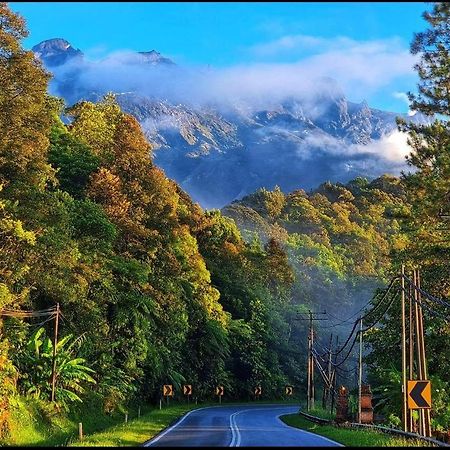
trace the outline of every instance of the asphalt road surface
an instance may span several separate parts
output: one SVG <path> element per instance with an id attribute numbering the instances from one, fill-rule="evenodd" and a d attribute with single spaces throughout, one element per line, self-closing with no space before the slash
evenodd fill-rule
<path id="1" fill-rule="evenodd" d="M 143 445 L 148 446 L 195 447 L 207 446 L 212 447 L 269 446 L 342 446 L 338 443 L 318 435 L 288 426 L 282 422 L 279 416 L 298 412 L 299 407 L 290 405 L 262 405 L 225 406 L 209 407 L 194 410 L 181 417 L 177 422 Z"/>

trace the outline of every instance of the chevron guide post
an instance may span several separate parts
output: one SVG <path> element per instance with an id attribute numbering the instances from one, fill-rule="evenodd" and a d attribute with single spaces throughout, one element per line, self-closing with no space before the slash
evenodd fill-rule
<path id="1" fill-rule="evenodd" d="M 431 398 L 431 382 L 428 380 L 408 380 L 407 396 L 409 409 L 431 409 L 432 405 Z"/>
<path id="2" fill-rule="evenodd" d="M 173 389 L 173 385 L 163 385 L 163 396 L 167 398 L 166 399 L 167 405 L 169 405 L 169 397 L 172 397 L 174 394 Z"/>
<path id="3" fill-rule="evenodd" d="M 262 392 L 262 390 L 261 386 L 258 386 L 254 388 L 254 394 L 257 400 L 261 396 Z"/>
<path id="4" fill-rule="evenodd" d="M 219 398 L 219 404 L 221 404 L 221 399 L 224 394 L 224 387 L 222 386 L 217 386 L 215 392 L 216 394 Z"/>
<path id="5" fill-rule="evenodd" d="M 183 393 L 186 397 L 187 395 L 188 406 L 190 402 L 190 397 L 192 394 L 192 385 L 183 385 Z"/>

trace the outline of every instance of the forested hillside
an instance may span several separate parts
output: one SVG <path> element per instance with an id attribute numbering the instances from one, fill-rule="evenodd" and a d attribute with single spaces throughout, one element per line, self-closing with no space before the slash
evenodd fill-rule
<path id="1" fill-rule="evenodd" d="M 382 286 L 390 272 L 390 257 L 405 245 L 400 230 L 398 219 L 406 207 L 404 190 L 399 179 L 387 175 L 369 182 L 361 177 L 345 185 L 325 183 L 310 193 L 300 190 L 285 194 L 277 188 L 273 191 L 262 189 L 222 209 L 224 214 L 234 219 L 246 237 L 257 236 L 264 242 L 271 238 L 283 243 L 296 276 L 293 297 L 296 303 L 319 310 L 324 309 L 336 317 L 344 318 L 372 297 L 376 288 Z"/>
<path id="2" fill-rule="evenodd" d="M 159 399 L 162 384 L 173 383 L 177 389 L 185 381 L 195 385 L 196 395 L 211 396 L 216 383 L 222 383 L 231 397 L 248 391 L 249 386 L 263 380 L 275 390 L 288 380 L 276 347 L 284 345 L 283 320 L 276 321 L 276 305 L 289 301 L 289 267 L 283 263 L 283 252 L 276 246 L 252 246 L 244 242 L 234 224 L 216 212 L 206 214 L 151 162 L 151 150 L 136 120 L 121 112 L 111 96 L 96 105 L 84 101 L 65 111 L 71 125 L 64 125 L 58 117 L 62 112 L 62 103 L 46 94 L 48 76 L 33 55 L 20 47 L 20 38 L 26 35 L 23 22 L 2 3 L 0 13 L 2 18 L 0 79 L 4 88 L 0 93 L 2 210 L 1 229 L 1 307 L 3 311 L 20 310 L 43 311 L 59 303 L 62 313 L 57 359 L 56 403 L 66 407 L 93 391 L 100 396 L 107 412 L 134 398 Z M 5 317 L 1 323 L 1 349 L 2 429 L 7 431 L 9 398 L 17 392 L 48 400 L 51 392 L 52 341 L 54 321 Z M 213 285 L 208 267 L 216 265 L 235 273 L 219 288 Z"/>

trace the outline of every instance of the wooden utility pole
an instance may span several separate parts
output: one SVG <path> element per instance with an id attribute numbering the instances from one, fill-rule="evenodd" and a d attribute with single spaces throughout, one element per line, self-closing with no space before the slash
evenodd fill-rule
<path id="1" fill-rule="evenodd" d="M 409 284 L 408 294 L 409 300 L 409 356 L 408 360 L 409 370 L 409 380 L 414 380 L 414 326 L 413 303 L 413 288 L 411 284 Z M 412 411 L 408 409 L 407 414 L 408 418 L 407 423 L 407 427 L 406 431 L 412 432 L 414 427 Z"/>
<path id="2" fill-rule="evenodd" d="M 56 307 L 55 328 L 54 332 L 53 353 L 52 375 L 52 384 L 51 401 L 54 402 L 55 400 L 55 396 L 56 374 L 56 351 L 58 336 L 59 313 L 59 303 L 57 303 Z"/>
<path id="3" fill-rule="evenodd" d="M 358 423 L 361 423 L 361 411 L 362 391 L 362 360 L 363 340 L 362 342 L 363 334 L 363 321 L 361 316 L 360 318 L 360 333 L 359 354 L 358 375 Z"/>
<path id="4" fill-rule="evenodd" d="M 333 388 L 331 400 L 331 412 L 332 414 L 334 408 L 337 383 L 337 379 L 338 375 L 336 367 L 334 367 L 333 372 L 332 379 L 333 377 L 333 382 L 332 386 Z M 339 337 L 340 336 L 336 335 L 336 341 L 335 346 L 336 350 L 338 349 L 339 341 Z M 335 355 L 334 358 L 334 363 L 336 366 L 337 362 L 337 355 Z"/>
<path id="5" fill-rule="evenodd" d="M 416 270 L 414 269 L 413 275 L 415 308 L 415 329 L 416 339 L 417 361 L 417 371 L 418 379 L 423 380 L 424 378 L 423 369 L 422 352 L 421 337 L 422 337 L 420 324 L 419 317 L 419 311 L 420 305 L 418 304 L 419 300 L 418 292 L 417 288 L 418 284 L 418 275 Z M 421 408 L 419 411 L 419 434 L 424 436 L 425 424 L 423 411 Z"/>
<path id="6" fill-rule="evenodd" d="M 308 411 L 315 408 L 314 407 L 314 368 L 314 364 L 312 351 L 314 340 L 313 319 L 311 310 L 309 313 L 310 317 L 309 326 L 309 366 L 310 370 L 309 375 L 309 381 L 308 385 L 309 387 L 308 391 L 309 403 Z"/>
<path id="7" fill-rule="evenodd" d="M 313 320 L 327 320 L 327 318 L 316 318 L 312 315 L 321 314 L 326 314 L 326 312 L 313 312 L 309 309 L 307 318 L 297 318 L 294 320 L 309 320 L 308 347 L 307 379 L 307 412 L 314 408 L 314 399 L 315 395 L 314 390 L 314 362 L 313 351 L 314 339 Z"/>
<path id="8" fill-rule="evenodd" d="M 330 338 L 328 350 L 328 355 L 327 376 L 329 381 L 330 379 L 330 386 L 324 386 L 322 402 L 322 406 L 325 410 L 327 408 L 331 396 L 332 382 L 332 367 L 331 363 L 332 345 L 333 334 L 330 334 Z"/>
<path id="9" fill-rule="evenodd" d="M 407 419 L 408 408 L 407 403 L 407 394 L 406 359 L 406 328 L 405 305 L 405 268 L 402 263 L 401 270 L 401 304 L 402 326 L 402 395 L 402 418 L 403 430 L 407 431 L 408 426 Z"/>
<path id="10" fill-rule="evenodd" d="M 420 361 L 422 376 L 421 380 L 427 380 L 428 378 L 427 370 L 425 349 L 424 338 L 424 333 L 423 316 L 421 302 L 421 294 L 419 290 L 421 285 L 420 280 L 420 275 L 419 270 L 416 270 L 416 276 L 417 296 L 418 302 L 417 306 L 418 314 L 417 318 L 419 325 L 418 325 L 420 332 L 420 339 L 418 339 L 418 346 L 420 354 Z M 430 437 L 431 435 L 431 424 L 430 409 L 420 409 L 421 417 L 423 435 Z"/>

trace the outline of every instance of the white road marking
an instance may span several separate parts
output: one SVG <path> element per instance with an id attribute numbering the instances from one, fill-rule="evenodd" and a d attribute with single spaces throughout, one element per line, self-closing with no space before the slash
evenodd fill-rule
<path id="1" fill-rule="evenodd" d="M 229 447 L 240 447 L 241 443 L 241 435 L 238 425 L 237 427 L 236 416 L 243 413 L 251 411 L 267 411 L 268 408 L 252 408 L 238 411 L 230 415 L 230 426 L 232 437 Z M 153 438 L 142 445 L 145 447 L 149 447 L 156 443 L 168 433 L 174 429 L 182 423 L 188 416 L 196 411 L 212 408 L 219 408 L 222 406 L 210 406 L 192 410 L 185 414 L 181 419 L 154 438 Z M 300 430 L 303 432 L 314 436 L 319 437 L 325 440 L 343 447 L 344 445 L 331 440 L 325 437 L 309 432 L 305 430 Z M 280 418 L 280 416 L 286 413 L 282 413 L 275 417 L 282 425 L 287 426 Z M 279 406 L 271 409 L 285 409 L 287 406 Z"/>
<path id="2" fill-rule="evenodd" d="M 243 413 L 251 411 L 267 411 L 268 408 L 252 408 L 233 413 L 230 417 L 230 426 L 232 433 L 232 439 L 230 443 L 229 447 L 240 447 L 241 443 L 241 434 L 237 425 L 236 416 Z M 270 408 L 273 409 L 286 409 L 286 406 L 280 406 L 282 407 Z M 284 425 L 287 425 L 278 418 L 283 414 L 279 414 L 281 415 L 275 417 Z"/>
<path id="3" fill-rule="evenodd" d="M 144 447 L 148 447 L 152 445 L 157 442 L 168 433 L 183 422 L 191 413 L 201 410 L 210 408 L 212 407 L 205 407 L 196 409 L 190 411 L 185 415 L 178 421 L 176 423 L 154 438 L 150 440 L 143 444 Z"/>

